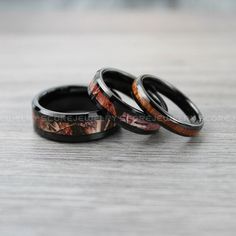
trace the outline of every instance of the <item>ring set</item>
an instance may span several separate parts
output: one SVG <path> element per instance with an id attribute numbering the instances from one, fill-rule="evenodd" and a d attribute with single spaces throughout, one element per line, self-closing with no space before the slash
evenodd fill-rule
<path id="1" fill-rule="evenodd" d="M 144 75 L 138 78 L 130 74 L 120 70 L 109 68 L 98 70 L 94 78 L 88 87 L 80 86 L 64 86 L 46 90 L 35 97 L 32 104 L 33 112 L 34 128 L 38 134 L 48 139 L 65 142 L 78 142 L 96 140 L 112 134 L 121 127 L 133 132 L 141 134 L 151 134 L 157 132 L 161 126 L 179 135 L 192 137 L 197 135 L 203 126 L 203 118 L 199 110 L 194 103 L 175 87 L 167 82 L 150 75 Z M 169 114 L 167 105 L 161 95 L 166 96 L 184 112 L 188 118 L 189 122 L 180 121 Z M 128 103 L 122 98 L 121 94 L 125 95 L 134 100 L 139 105 L 140 109 Z"/>

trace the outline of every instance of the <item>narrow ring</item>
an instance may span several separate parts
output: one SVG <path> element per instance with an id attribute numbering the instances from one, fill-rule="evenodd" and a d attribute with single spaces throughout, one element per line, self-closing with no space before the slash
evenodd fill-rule
<path id="1" fill-rule="evenodd" d="M 104 110 L 98 109 L 91 101 L 87 92 L 87 87 L 83 86 L 75 86 L 65 86 L 48 89 L 35 97 L 32 102 L 33 118 L 35 131 L 42 137 L 56 141 L 67 142 L 82 142 L 100 139 L 115 132 L 119 127 Z"/>
<path id="2" fill-rule="evenodd" d="M 114 93 L 113 90 L 119 91 L 133 99 L 132 94 L 132 84 L 136 78 L 132 75 L 120 70 L 111 68 L 105 68 L 98 71 L 95 75 L 94 80 L 90 84 L 88 88 L 88 92 L 91 98 L 96 104 L 99 107 L 104 109 L 116 119 L 114 120 L 124 128 L 130 131 L 141 134 L 150 134 L 156 132 L 160 127 L 158 123 L 150 116 L 143 111 L 137 109 L 130 105 L 125 102 Z M 164 109 L 168 109 L 165 103 L 157 93 L 156 98 L 156 102 L 160 104 Z"/>
<path id="3" fill-rule="evenodd" d="M 176 88 L 171 84 L 158 78 L 151 75 L 143 75 L 133 82 L 132 87 L 133 94 L 136 101 L 142 109 L 146 111 L 149 115 L 153 116 L 160 125 L 173 132 L 180 135 L 189 137 L 197 135 L 202 128 L 204 124 L 203 117 L 200 111 L 197 107 L 192 101 Z M 149 92 L 150 90 L 161 93 L 168 98 L 173 102 L 185 113 L 188 118 L 190 122 L 186 122 L 180 121 L 172 116 L 164 109 L 160 105 L 155 102 Z M 149 89 L 149 91 L 146 90 Z"/>

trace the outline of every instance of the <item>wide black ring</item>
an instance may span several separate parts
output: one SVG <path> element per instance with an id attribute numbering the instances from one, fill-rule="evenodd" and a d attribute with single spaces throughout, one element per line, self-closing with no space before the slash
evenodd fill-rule
<path id="1" fill-rule="evenodd" d="M 184 136 L 196 136 L 204 125 L 203 117 L 200 111 L 194 103 L 186 96 L 175 87 L 171 84 L 158 78 L 151 75 L 143 75 L 133 82 L 132 89 L 136 102 L 150 115 L 154 117 L 159 124 L 169 130 L 177 134 Z M 189 120 L 189 122 L 180 121 L 169 114 L 167 110 L 163 109 L 160 105 L 156 103 L 152 96 L 151 97 L 150 91 L 154 92 L 158 92 L 165 96 L 171 100 L 185 113 Z"/>
<path id="2" fill-rule="evenodd" d="M 98 107 L 108 110 L 106 111 L 114 117 L 116 122 L 120 124 L 124 128 L 130 131 L 141 134 L 150 134 L 156 132 L 160 127 L 158 123 L 150 116 L 141 110 L 139 110 L 125 102 L 112 91 L 114 90 L 119 91 L 133 99 L 132 94 L 132 84 L 136 78 L 136 77 L 130 74 L 120 70 L 111 68 L 105 68 L 98 71 L 95 75 L 94 80 L 90 84 L 88 88 L 88 92 L 92 99 Z M 165 109 L 167 110 L 167 106 L 161 97 L 157 93 L 155 97 L 157 103 Z"/>
<path id="3" fill-rule="evenodd" d="M 61 87 L 51 88 L 41 93 L 34 98 L 32 104 L 34 127 L 37 133 L 45 138 L 56 141 L 67 142 L 82 142 L 100 139 L 115 132 L 119 127 L 107 113 L 104 109 L 98 109 L 90 99 L 87 92 L 87 87 L 83 86 L 63 86 Z"/>

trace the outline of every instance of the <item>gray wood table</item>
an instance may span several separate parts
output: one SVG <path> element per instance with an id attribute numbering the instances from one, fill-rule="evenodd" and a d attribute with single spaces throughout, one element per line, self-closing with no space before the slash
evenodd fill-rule
<path id="1" fill-rule="evenodd" d="M 0 232 L 0 236 L 97 235 L 151 235 L 170 236 L 195 235 L 236 236 L 236 118 L 236 17 L 228 15 L 209 15 L 172 12 L 94 12 L 0 13 L 0 109 Z M 63 144 L 45 140 L 35 134 L 32 128 L 31 113 L 31 100 L 36 93 L 52 86 L 68 84 L 88 84 L 96 70 L 105 66 L 116 67 L 137 75 L 149 73 L 162 77 L 174 84 L 192 98 L 202 111 L 205 118 L 205 126 L 199 137 L 193 138 L 186 138 L 175 135 L 163 129 L 158 134 L 151 136 L 142 136 L 123 130 L 104 140 L 89 143 L 75 144 Z"/>

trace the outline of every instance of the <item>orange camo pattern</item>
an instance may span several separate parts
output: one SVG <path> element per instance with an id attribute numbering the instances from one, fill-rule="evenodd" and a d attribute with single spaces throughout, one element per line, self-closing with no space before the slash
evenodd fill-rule
<path id="1" fill-rule="evenodd" d="M 112 128 L 116 126 L 115 123 L 110 120 L 100 120 L 88 121 L 69 123 L 70 122 L 53 121 L 49 120 L 45 117 L 38 115 L 33 114 L 33 116 L 34 122 L 37 127 L 38 128 L 46 132 L 52 133 L 69 136 L 87 135 L 105 131 Z"/>
<path id="2" fill-rule="evenodd" d="M 160 127 L 160 125 L 156 123 L 146 121 L 137 117 L 135 117 L 125 112 L 120 116 L 119 115 L 119 119 L 124 122 L 135 127 L 148 131 L 155 131 L 159 129 Z M 90 91 L 102 107 L 103 107 L 114 116 L 117 116 L 117 113 L 115 108 L 111 101 L 110 101 L 108 97 L 105 96 L 98 86 L 98 85 L 93 82 L 91 82 L 89 86 Z"/>
<path id="3" fill-rule="evenodd" d="M 117 114 L 116 110 L 114 106 L 109 99 L 109 98 L 104 95 L 99 88 L 98 85 L 92 82 L 91 82 L 89 86 L 90 89 L 92 94 L 96 97 L 96 99 L 102 107 L 103 107 L 109 112 L 113 115 L 116 116 Z"/>

